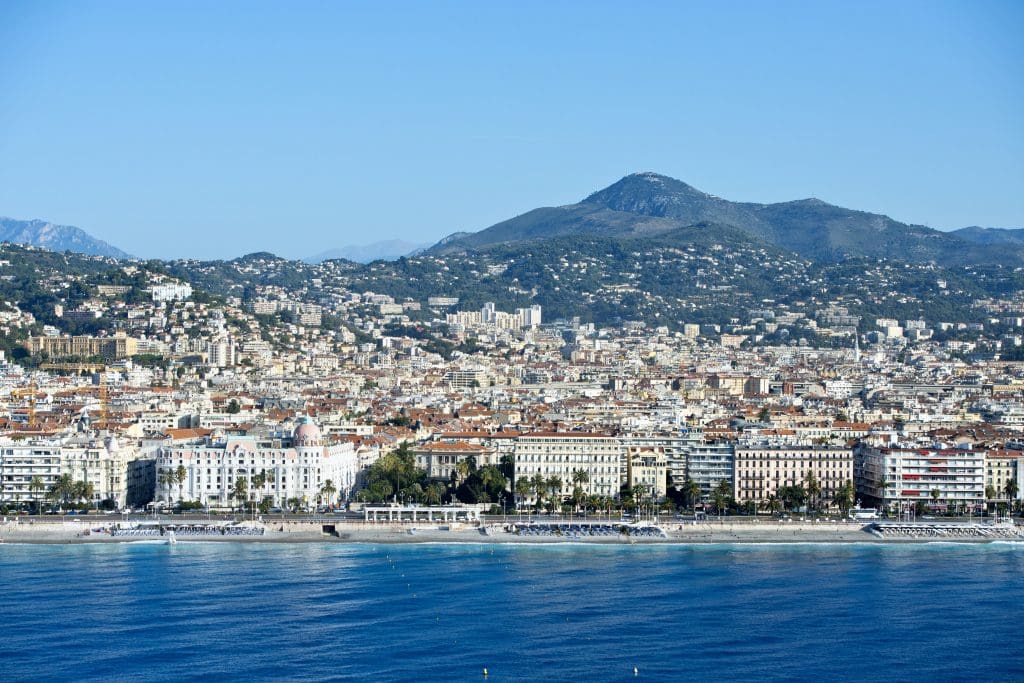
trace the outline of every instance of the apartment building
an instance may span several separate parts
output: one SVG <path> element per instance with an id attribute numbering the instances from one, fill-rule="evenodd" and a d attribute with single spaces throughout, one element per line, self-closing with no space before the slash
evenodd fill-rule
<path id="1" fill-rule="evenodd" d="M 487 386 L 490 380 L 486 371 L 482 369 L 454 369 L 446 372 L 444 379 L 453 390 L 462 390 Z"/>
<path id="2" fill-rule="evenodd" d="M 920 502 L 941 511 L 951 507 L 963 511 L 969 509 L 980 511 L 985 503 L 985 452 L 971 449 L 885 448 L 863 446 L 854 453 L 854 480 L 858 496 L 867 504 L 888 509 L 906 510 Z"/>
<path id="3" fill-rule="evenodd" d="M 673 486 L 681 488 L 687 476 L 687 456 L 692 446 L 701 442 L 700 434 L 680 433 L 646 433 L 634 432 L 620 437 L 622 445 L 625 449 L 644 447 L 659 450 L 664 453 L 666 461 L 666 479 L 670 479 Z"/>
<path id="4" fill-rule="evenodd" d="M 627 465 L 626 485 L 631 490 L 638 486 L 643 488 L 646 496 L 650 496 L 655 500 L 662 500 L 666 496 L 667 484 L 667 459 L 665 453 L 661 448 L 640 447 L 627 447 L 625 460 Z"/>
<path id="5" fill-rule="evenodd" d="M 709 499 L 717 486 L 724 480 L 732 483 L 734 479 L 735 445 L 727 441 L 713 442 L 694 441 L 689 445 L 686 455 L 686 477 L 699 485 L 702 499 Z M 677 487 L 682 486 L 677 483 Z"/>
<path id="6" fill-rule="evenodd" d="M 1012 481 L 1016 483 L 1018 489 L 1013 500 L 1021 500 L 1023 495 L 1020 490 L 1021 476 L 1024 471 L 1024 451 L 1006 450 L 990 450 L 985 452 L 985 480 L 986 492 L 991 487 L 995 499 L 1007 500 L 1007 484 Z"/>
<path id="7" fill-rule="evenodd" d="M 65 443 L 61 449 L 61 473 L 69 475 L 73 481 L 81 481 L 92 485 L 92 504 L 97 505 L 108 500 L 118 509 L 125 507 L 127 501 L 128 479 L 127 473 L 129 457 L 135 453 L 129 449 L 120 449 L 116 438 L 110 437 L 102 441 L 91 440 L 82 442 Z"/>
<path id="8" fill-rule="evenodd" d="M 0 503 L 29 503 L 43 500 L 48 489 L 55 484 L 61 473 L 61 449 L 59 444 L 54 442 L 33 441 L 27 443 L 21 442 L 0 444 Z M 35 488 L 31 482 L 37 477 L 41 487 Z"/>
<path id="9" fill-rule="evenodd" d="M 786 486 L 801 485 L 806 486 L 809 473 L 813 475 L 820 488 L 818 499 L 827 505 L 841 486 L 854 480 L 853 463 L 853 452 L 850 448 L 819 446 L 771 446 L 764 444 L 737 446 L 735 450 L 733 489 L 737 503 L 753 502 L 759 505 L 773 496 L 778 496 L 779 489 Z"/>

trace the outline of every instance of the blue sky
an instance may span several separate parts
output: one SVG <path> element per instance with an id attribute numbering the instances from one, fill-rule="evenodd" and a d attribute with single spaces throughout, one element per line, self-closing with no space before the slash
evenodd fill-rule
<path id="1" fill-rule="evenodd" d="M 0 215 L 72 224 L 139 256 L 222 258 L 264 249 L 297 258 L 340 246 L 396 238 L 426 243 L 458 230 L 477 230 L 535 207 L 571 203 L 633 171 L 656 170 L 728 199 L 769 202 L 812 197 L 942 229 L 972 225 L 1024 227 L 1024 2 L 278 2 L 5 2 L 0 3 Z"/>

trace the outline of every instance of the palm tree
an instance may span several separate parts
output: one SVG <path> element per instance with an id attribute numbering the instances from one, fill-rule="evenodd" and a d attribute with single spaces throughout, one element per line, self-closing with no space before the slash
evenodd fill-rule
<path id="1" fill-rule="evenodd" d="M 816 502 L 821 490 L 820 484 L 816 476 L 812 470 L 808 470 L 805 475 L 805 480 L 806 484 L 805 489 L 808 495 L 809 501 Z"/>
<path id="2" fill-rule="evenodd" d="M 424 491 L 424 500 L 429 505 L 439 505 L 445 490 L 443 485 L 437 482 L 430 483 Z"/>
<path id="3" fill-rule="evenodd" d="M 248 494 L 248 483 L 245 477 L 240 476 L 239 475 L 229 496 L 244 503 L 246 501 Z"/>
<path id="4" fill-rule="evenodd" d="M 986 508 L 988 507 L 987 503 L 993 501 L 997 497 L 998 493 L 996 489 L 993 485 L 990 484 L 985 487 L 986 504 Z"/>
<path id="5" fill-rule="evenodd" d="M 698 482 L 688 478 L 684 484 L 684 488 L 691 507 L 695 509 L 696 505 L 699 501 L 701 496 L 701 488 Z"/>
<path id="6" fill-rule="evenodd" d="M 1010 510 L 1012 511 L 1014 506 L 1014 502 L 1019 492 L 1019 487 L 1016 478 L 1011 478 L 1007 480 L 1004 488 L 1004 492 L 1010 504 Z"/>
<path id="7" fill-rule="evenodd" d="M 535 504 L 539 512 L 541 506 L 547 490 L 547 479 L 538 471 L 531 479 L 531 487 L 536 497 Z"/>
<path id="8" fill-rule="evenodd" d="M 334 505 L 334 496 L 338 492 L 331 479 L 326 479 L 320 491 L 327 501 L 330 508 L 333 509 Z"/>
<path id="9" fill-rule="evenodd" d="M 516 480 L 514 488 L 520 504 L 525 503 L 526 498 L 528 497 L 532 489 L 532 485 L 529 477 L 524 477 Z"/>
<path id="10" fill-rule="evenodd" d="M 848 481 L 837 490 L 833 496 L 832 502 L 839 507 L 840 511 L 845 515 L 852 506 L 855 492 L 852 482 Z"/>
<path id="11" fill-rule="evenodd" d="M 631 490 L 624 486 L 620 489 L 620 493 L 618 501 L 621 512 L 624 513 L 628 510 L 635 509 L 636 501 L 632 494 Z"/>
<path id="12" fill-rule="evenodd" d="M 640 506 L 644 503 L 644 499 L 647 492 L 647 488 L 640 484 L 634 484 L 628 491 L 628 495 L 632 499 L 634 507 L 639 511 Z"/>
<path id="13" fill-rule="evenodd" d="M 499 468 L 504 476 L 511 481 L 515 479 L 515 457 L 511 454 L 506 454 L 501 456 L 499 463 Z"/>
<path id="14" fill-rule="evenodd" d="M 782 505 L 782 502 L 776 494 L 770 494 L 764 503 L 769 512 L 773 515 L 779 511 Z"/>
<path id="15" fill-rule="evenodd" d="M 174 483 L 175 477 L 170 468 L 161 468 L 158 473 L 157 482 L 160 486 L 168 488 L 168 498 L 167 502 L 170 503 L 172 495 L 169 489 Z"/>
<path id="16" fill-rule="evenodd" d="M 550 500 L 552 504 L 552 510 L 554 511 L 555 506 L 561 503 L 561 493 L 563 482 L 561 478 L 556 475 L 554 475 L 547 480 L 547 486 L 550 492 Z"/>
<path id="17" fill-rule="evenodd" d="M 586 495 L 582 487 L 577 484 L 573 487 L 572 498 L 575 507 L 576 513 L 579 513 L 581 504 L 583 502 L 586 500 Z"/>
<path id="18" fill-rule="evenodd" d="M 63 506 L 66 506 L 73 496 L 75 491 L 75 486 L 71 476 L 67 474 L 61 474 L 48 491 L 47 497 L 53 500 L 61 502 Z"/>
<path id="19" fill-rule="evenodd" d="M 477 470 L 480 480 L 484 487 L 485 491 L 493 495 L 501 495 L 505 490 L 508 484 L 507 480 L 498 467 L 487 465 Z"/>
<path id="20" fill-rule="evenodd" d="M 276 474 L 274 470 L 260 472 L 264 475 L 264 485 L 268 485 L 273 486 L 276 480 Z M 272 502 L 277 502 L 277 497 L 272 494 Z"/>
<path id="21" fill-rule="evenodd" d="M 260 501 L 262 503 L 263 497 L 259 495 L 263 493 L 263 488 L 266 484 L 266 470 L 261 470 L 252 476 L 253 493 L 260 497 Z"/>
<path id="22" fill-rule="evenodd" d="M 455 470 L 456 476 L 456 483 L 460 484 L 467 479 L 474 470 L 475 461 L 470 456 L 457 462 Z"/>
<path id="23" fill-rule="evenodd" d="M 174 477 L 179 489 L 179 504 L 183 499 L 183 485 L 187 477 L 187 470 L 183 465 L 179 464 L 174 473 Z"/>
<path id="24" fill-rule="evenodd" d="M 35 514 L 39 515 L 40 509 L 40 505 L 39 494 L 45 490 L 45 484 L 40 476 L 36 475 L 30 481 L 28 488 L 34 498 L 35 508 Z"/>
<path id="25" fill-rule="evenodd" d="M 76 502 L 88 501 L 90 505 L 94 494 L 94 487 L 92 483 L 85 481 L 79 481 L 74 483 L 73 488 L 73 495 Z"/>
<path id="26" fill-rule="evenodd" d="M 728 502 L 732 495 L 732 487 L 730 482 L 726 479 L 722 479 L 713 492 L 716 508 L 720 517 L 724 507 L 728 504 Z"/>

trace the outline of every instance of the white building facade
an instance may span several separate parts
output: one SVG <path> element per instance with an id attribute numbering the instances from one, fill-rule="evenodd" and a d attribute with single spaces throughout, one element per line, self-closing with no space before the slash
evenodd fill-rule
<path id="1" fill-rule="evenodd" d="M 79 445 L 65 445 L 61 450 L 61 473 L 69 475 L 74 482 L 87 482 L 92 488 L 92 502 L 95 506 L 109 500 L 117 510 L 125 507 L 127 501 L 128 481 L 128 457 L 135 454 L 132 450 L 120 448 L 116 439 L 110 437 L 102 441 Z"/>
<path id="2" fill-rule="evenodd" d="M 760 504 L 779 494 L 779 488 L 787 486 L 806 486 L 810 474 L 818 483 L 820 490 L 814 503 L 820 502 L 829 505 L 837 492 L 845 483 L 853 482 L 853 452 L 850 448 L 822 446 L 787 446 L 747 445 L 736 447 L 734 465 L 735 477 L 733 483 L 735 500 L 740 503 L 751 502 Z"/>
<path id="3" fill-rule="evenodd" d="M 586 472 L 588 481 L 579 485 L 587 494 L 614 497 L 618 496 L 622 480 L 622 466 L 623 448 L 617 437 L 593 433 L 572 433 L 539 432 L 519 436 L 515 443 L 515 481 L 539 474 L 548 479 L 555 477 L 561 479 L 561 490 L 554 495 L 564 497 L 570 495 L 574 488 L 573 475 L 578 469 Z"/>
<path id="4" fill-rule="evenodd" d="M 166 283 L 152 286 L 151 291 L 152 300 L 155 302 L 180 301 L 187 299 L 192 296 L 193 290 L 190 284 L 184 283 Z"/>
<path id="5" fill-rule="evenodd" d="M 857 495 L 872 505 L 888 509 L 908 510 L 919 502 L 942 511 L 952 508 L 959 511 L 981 511 L 985 503 L 985 452 L 966 449 L 929 449 L 861 447 L 854 455 L 854 476 Z"/>
<path id="6" fill-rule="evenodd" d="M 157 477 L 156 500 L 168 504 L 184 501 L 196 501 L 209 506 L 222 507 L 270 499 L 272 506 L 285 507 L 293 500 L 299 500 L 304 508 L 320 502 L 327 504 L 348 498 L 356 481 L 358 467 L 355 449 L 350 442 L 326 445 L 318 428 L 309 418 L 302 418 L 295 429 L 290 443 L 259 442 L 255 437 L 210 438 L 201 444 L 158 449 L 156 466 Z M 235 496 L 239 481 L 244 482 L 245 500 L 240 501 Z M 184 474 L 169 483 L 160 473 Z M 329 480 L 336 491 L 332 494 L 323 493 L 323 488 Z"/>
<path id="7" fill-rule="evenodd" d="M 57 481 L 61 473 L 61 448 L 57 442 L 0 443 L 0 504 L 30 503 L 44 500 L 47 492 Z M 43 488 L 37 489 L 32 486 L 32 480 L 38 477 Z"/>
<path id="8" fill-rule="evenodd" d="M 92 439 L 81 441 L 72 438 L 71 443 L 58 440 L 0 444 L 0 503 L 30 503 L 45 500 L 50 489 L 63 474 L 69 476 L 73 482 L 86 482 L 92 486 L 91 504 L 96 505 L 109 501 L 116 509 L 124 508 L 126 501 L 128 480 L 127 476 L 128 460 L 135 453 L 130 449 L 121 449 L 114 438 L 103 440 Z M 39 486 L 32 486 L 32 480 L 38 477 Z"/>

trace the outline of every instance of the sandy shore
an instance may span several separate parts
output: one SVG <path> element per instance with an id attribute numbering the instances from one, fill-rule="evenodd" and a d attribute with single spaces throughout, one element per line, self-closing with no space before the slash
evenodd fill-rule
<path id="1" fill-rule="evenodd" d="M 944 541 L 967 543 L 981 543 L 1010 539 L 990 537 L 967 537 L 944 539 L 929 537 L 884 538 L 872 532 L 870 526 L 853 523 L 793 523 L 771 522 L 749 523 L 673 523 L 660 525 L 667 536 L 639 536 L 623 533 L 607 536 L 525 536 L 511 532 L 499 524 L 491 525 L 486 534 L 478 527 L 446 528 L 419 526 L 411 534 L 409 525 L 339 523 L 334 525 L 335 533 L 325 533 L 320 523 L 305 522 L 259 523 L 244 523 L 245 527 L 264 528 L 264 535 L 228 535 L 176 536 L 176 542 L 287 543 L 508 543 L 550 544 L 555 543 L 620 544 L 799 543 L 866 543 L 899 544 Z M 114 536 L 102 524 L 73 521 L 59 522 L 18 520 L 0 523 L 0 543 L 58 544 L 154 542 L 167 541 L 167 536 Z M 1013 539 L 1024 542 L 1024 535 Z"/>

